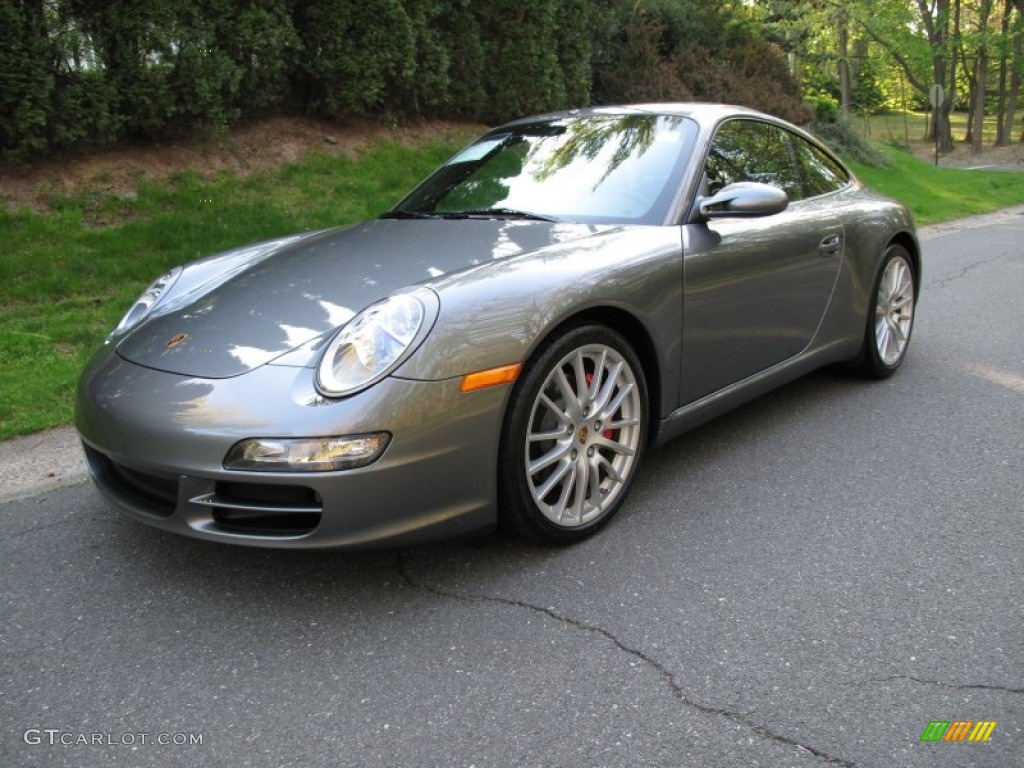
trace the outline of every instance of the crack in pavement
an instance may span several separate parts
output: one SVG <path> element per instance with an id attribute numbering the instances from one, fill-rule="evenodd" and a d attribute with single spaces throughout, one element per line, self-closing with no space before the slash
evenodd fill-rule
<path id="1" fill-rule="evenodd" d="M 843 685 L 859 685 L 889 682 L 897 680 L 904 680 L 922 684 L 932 685 L 955 690 L 992 690 L 1019 694 L 1024 693 L 1024 688 L 1015 688 L 1007 686 L 984 684 L 955 684 L 934 680 L 923 679 L 907 675 L 892 675 L 884 678 L 875 678 L 858 681 L 849 681 Z"/>
<path id="2" fill-rule="evenodd" d="M 76 522 L 83 519 L 82 515 L 73 514 L 54 522 L 38 524 L 28 528 L 0 536 L 0 545 L 41 530 L 46 530 L 62 526 L 72 522 Z M 99 520 L 100 516 L 92 515 L 87 519 L 94 520 Z"/>
<path id="3" fill-rule="evenodd" d="M 989 264 L 989 260 L 979 260 L 963 267 L 956 274 L 937 280 L 931 282 L 926 286 L 926 290 L 933 290 L 944 286 L 949 283 L 963 278 L 971 271 L 978 267 Z"/>
<path id="4" fill-rule="evenodd" d="M 674 697 L 686 705 L 704 714 L 724 717 L 749 729 L 759 736 L 783 745 L 791 746 L 811 754 L 831 764 L 851 768 L 856 768 L 856 764 L 813 747 L 808 746 L 747 719 L 743 713 L 703 704 L 689 697 L 672 672 L 661 663 L 640 649 L 628 645 L 611 632 L 601 627 L 559 613 L 552 608 L 541 607 L 524 601 L 480 594 L 465 594 L 418 582 L 409 573 L 402 552 L 396 550 L 398 575 L 411 587 L 434 595 L 466 602 L 485 602 L 530 610 L 582 631 L 598 635 L 606 639 L 622 651 L 643 662 L 658 673 L 669 687 Z"/>

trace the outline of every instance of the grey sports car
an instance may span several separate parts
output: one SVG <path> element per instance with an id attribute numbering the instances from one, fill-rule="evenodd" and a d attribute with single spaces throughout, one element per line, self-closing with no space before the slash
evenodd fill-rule
<path id="1" fill-rule="evenodd" d="M 893 374 L 906 355 L 921 278 L 921 253 L 908 209 L 868 191 L 832 153 L 808 134 L 769 115 L 718 105 L 672 104 L 580 110 L 522 119 L 494 129 L 462 150 L 378 220 L 242 247 L 174 269 L 150 285 L 87 366 L 78 387 L 76 420 L 92 475 L 102 494 L 127 514 L 150 525 L 204 539 L 268 547 L 354 547 L 402 545 L 484 531 L 499 523 L 516 532 L 563 544 L 593 534 L 623 506 L 646 449 L 822 365 L 845 362 L 876 378 Z"/>

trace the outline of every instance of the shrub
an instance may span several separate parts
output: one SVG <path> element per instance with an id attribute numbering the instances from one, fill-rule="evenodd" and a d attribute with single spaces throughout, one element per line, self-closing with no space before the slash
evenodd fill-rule
<path id="1" fill-rule="evenodd" d="M 175 121 L 203 127 L 208 130 L 219 131 L 225 128 L 239 116 L 241 110 L 237 107 L 239 86 L 244 71 L 218 42 L 215 19 L 209 14 L 201 14 L 192 9 L 172 26 L 173 53 L 167 57 L 169 68 L 166 75 L 166 84 L 171 98 L 165 122 Z"/>
<path id="2" fill-rule="evenodd" d="M 47 126 L 51 114 L 49 100 L 55 85 L 48 63 L 51 53 L 43 25 L 42 14 L 27 4 L 3 2 L 0 6 L 0 29 L 4 30 L 0 39 L 0 146 L 6 159 L 20 161 L 47 148 Z"/>
<path id="3" fill-rule="evenodd" d="M 888 160 L 884 153 L 875 147 L 858 133 L 849 120 L 841 116 L 830 122 L 814 122 L 807 128 L 835 152 L 844 157 L 868 166 L 881 167 L 888 165 Z"/>
<path id="4" fill-rule="evenodd" d="M 364 113 L 390 107 L 388 90 L 391 85 L 411 77 L 415 70 L 415 39 L 411 20 L 398 0 L 318 0 L 301 7 L 297 12 L 297 27 L 303 41 L 304 53 L 302 67 L 308 111 L 333 118 L 346 113 Z"/>
<path id="5" fill-rule="evenodd" d="M 113 106 L 117 97 L 113 87 L 100 71 L 93 70 L 58 73 L 50 102 L 51 112 L 46 134 L 48 145 L 52 148 L 68 147 L 78 143 L 96 146 L 112 143 L 118 139 L 119 122 Z"/>
<path id="6" fill-rule="evenodd" d="M 604 45 L 606 54 L 599 62 L 595 70 L 595 102 L 600 103 L 621 103 L 659 101 L 689 101 L 694 96 L 684 83 L 677 67 L 661 55 L 665 31 L 663 23 L 641 9 L 624 18 L 624 26 Z"/>
<path id="7" fill-rule="evenodd" d="M 234 9 L 227 5 L 223 14 L 217 17 L 215 46 L 232 61 L 240 73 L 236 88 L 234 105 L 247 114 L 278 107 L 284 103 L 288 95 L 289 75 L 297 65 L 302 46 L 291 16 L 289 5 L 285 0 L 264 0 L 254 3 L 245 3 Z"/>
<path id="8" fill-rule="evenodd" d="M 763 111 L 798 124 L 806 123 L 811 119 L 800 98 L 798 88 L 787 72 L 784 60 L 765 43 L 749 40 L 746 45 L 736 45 L 727 52 L 706 49 L 702 46 L 690 46 L 676 55 L 675 63 L 682 78 L 698 100 L 736 104 Z"/>
<path id="9" fill-rule="evenodd" d="M 563 98 L 560 107 L 585 106 L 589 104 L 592 81 L 592 50 L 590 36 L 590 16 L 592 4 L 589 0 L 560 0 L 556 7 L 556 13 L 559 19 L 555 26 L 558 62 L 563 83 Z"/>
<path id="10" fill-rule="evenodd" d="M 813 98 L 812 102 L 812 106 L 814 114 L 814 121 L 819 124 L 826 123 L 830 124 L 837 123 L 840 119 L 841 115 L 840 106 L 837 100 L 828 95 L 822 94 Z"/>
<path id="11" fill-rule="evenodd" d="M 439 42 L 447 53 L 449 61 L 449 79 L 447 93 L 448 110 L 455 114 L 476 118 L 486 113 L 487 95 L 484 85 L 485 57 L 481 27 L 469 0 L 449 0 L 444 7 L 444 12 L 434 17 L 433 23 L 436 29 Z"/>
<path id="12" fill-rule="evenodd" d="M 480 118 L 492 121 L 501 121 L 517 116 L 548 110 L 565 105 L 565 89 L 557 51 L 556 24 L 571 21 L 558 18 L 555 12 L 557 6 L 547 0 L 490 0 L 477 10 L 484 55 L 484 84 L 487 100 Z"/>
<path id="13" fill-rule="evenodd" d="M 763 38 L 758 28 L 733 7 L 688 0 L 651 0 L 642 4 L 620 4 L 616 28 L 600 48 L 595 65 L 595 101 L 603 103 L 656 100 L 681 101 L 698 100 L 739 104 L 772 113 L 799 123 L 807 122 L 809 117 L 802 105 L 796 83 L 790 75 L 784 56 Z"/>
<path id="14" fill-rule="evenodd" d="M 439 27 L 439 21 L 445 11 L 444 5 L 428 0 L 404 0 L 403 4 L 410 21 L 415 48 L 414 65 L 402 80 L 394 84 L 395 92 L 392 100 L 395 107 L 405 113 L 419 114 L 446 109 L 450 104 L 450 55 Z"/>

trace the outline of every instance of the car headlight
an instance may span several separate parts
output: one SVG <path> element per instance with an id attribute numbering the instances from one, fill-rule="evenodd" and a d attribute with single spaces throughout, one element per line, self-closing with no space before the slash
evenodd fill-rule
<path id="1" fill-rule="evenodd" d="M 410 355 L 426 334 L 421 332 L 427 324 L 428 310 L 423 300 L 431 300 L 435 305 L 429 314 L 436 315 L 436 295 L 429 291 L 421 291 L 414 294 L 397 294 L 370 306 L 347 323 L 328 344 L 318 367 L 317 385 L 322 394 L 331 397 L 339 397 L 353 394 L 370 386 L 388 375 Z"/>
<path id="2" fill-rule="evenodd" d="M 136 326 L 149 315 L 178 279 L 182 272 L 182 266 L 174 268 L 151 283 L 148 288 L 144 291 L 124 316 L 118 325 L 110 335 L 111 337 L 128 331 Z"/>

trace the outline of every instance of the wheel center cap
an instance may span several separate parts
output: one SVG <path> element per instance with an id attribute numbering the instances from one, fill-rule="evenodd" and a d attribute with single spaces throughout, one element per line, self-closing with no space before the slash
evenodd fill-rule
<path id="1" fill-rule="evenodd" d="M 585 425 L 580 427 L 577 433 L 577 438 L 581 444 L 585 445 L 588 441 L 590 435 L 588 427 Z"/>

